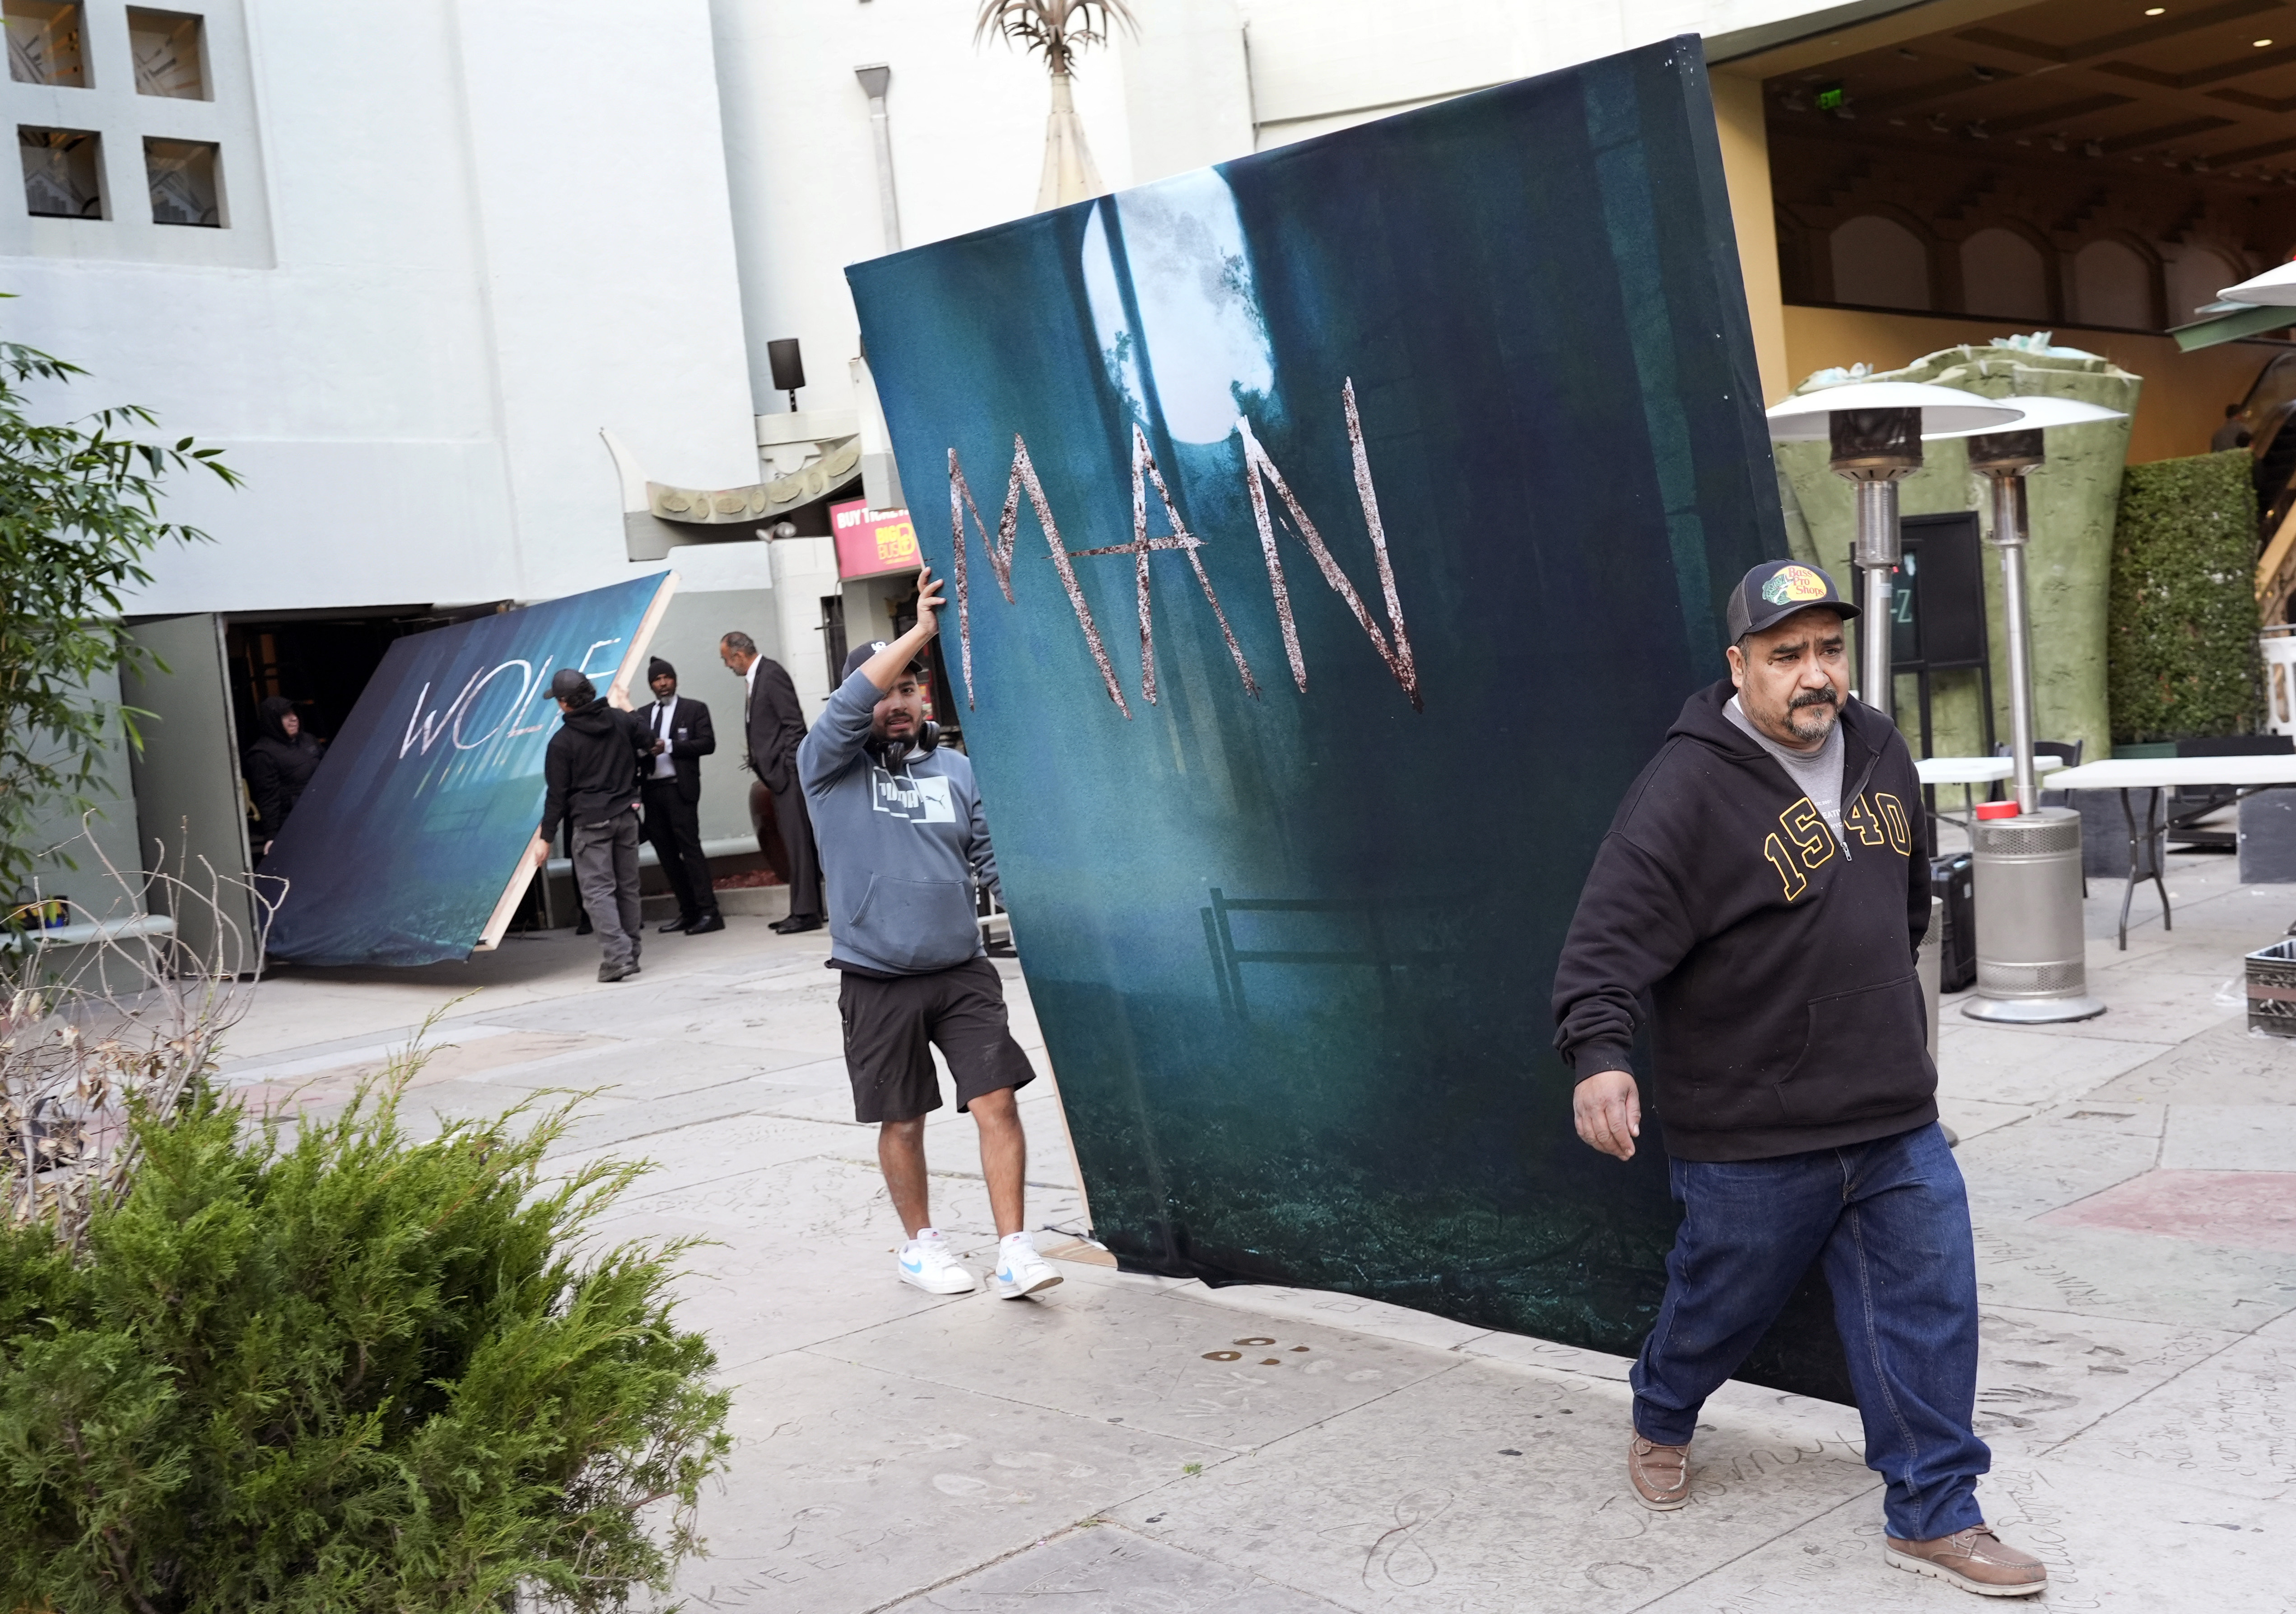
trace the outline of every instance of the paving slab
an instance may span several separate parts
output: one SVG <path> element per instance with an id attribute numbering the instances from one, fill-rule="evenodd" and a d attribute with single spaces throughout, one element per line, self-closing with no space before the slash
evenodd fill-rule
<path id="1" fill-rule="evenodd" d="M 2052 1126 L 2028 1122 L 1999 1128 L 1962 1143 L 1956 1155 L 1966 1181 L 1972 1218 L 1982 1223 L 2021 1221 L 2090 1196 L 2154 1167 L 2161 1146 L 2156 1136 L 2066 1120 Z"/>
<path id="2" fill-rule="evenodd" d="M 1993 1129 L 2021 1120 L 2036 1112 L 2032 1106 L 1956 1096 L 1941 1091 L 1938 1099 L 1941 1121 L 1964 1143 Z"/>
<path id="3" fill-rule="evenodd" d="M 691 1607 L 814 1614 L 879 1609 L 1018 1552 L 1112 1505 L 1185 1477 L 1188 1466 L 1218 1463 L 1223 1454 L 1138 1429 L 1063 1414 L 1009 1397 L 979 1394 L 799 1351 L 781 1353 L 748 1369 L 734 1382 L 737 1461 L 722 1490 L 703 1511 L 711 1556 L 685 1565 L 677 1591 Z"/>
<path id="4" fill-rule="evenodd" d="M 2296 1254 L 2296 1174 L 2250 1171 L 2158 1170 L 2145 1174 L 2044 1217 L 2050 1225 L 2119 1230 L 2235 1249 Z"/>
<path id="5" fill-rule="evenodd" d="M 2296 1255 L 2223 1248 L 2146 1233 L 2061 1225 L 2073 1211 L 2054 1212 L 2050 1221 L 1979 1225 L 1975 1230 L 1980 1299 L 1986 1305 L 2246 1332 L 2296 1307 Z"/>
<path id="6" fill-rule="evenodd" d="M 1940 1094 L 1953 1100 L 1972 1100 L 2030 1107 L 2047 1106 L 2087 1094 L 2106 1080 L 2158 1058 L 2175 1040 L 2169 1037 L 2146 1040 L 2132 1028 L 2126 1036 L 2087 1036 L 2077 1041 L 2059 1034 L 2065 1028 L 2015 1029 L 1965 1021 L 1950 1039 L 1941 1036 L 1939 1061 Z"/>
<path id="7" fill-rule="evenodd" d="M 570 1170 L 602 1159 L 644 1159 L 652 1165 L 636 1192 L 650 1198 L 723 1181 L 769 1166 L 819 1157 L 852 1160 L 874 1158 L 875 1129 L 753 1111 L 711 1126 L 705 1138 L 687 1135 L 685 1127 L 634 1144 L 611 1143 L 583 1150 L 554 1151 L 550 1161 L 553 1170 Z M 753 1088 L 752 1099 L 776 1089 Z"/>
<path id="8" fill-rule="evenodd" d="M 2041 1455 L 2248 1336 L 2227 1331 L 1988 1306 L 1982 1310 L 1976 1432 L 1992 1446 L 1997 1464 Z"/>
<path id="9" fill-rule="evenodd" d="M 1259 1284 L 1236 1284 L 1213 1288 L 1198 1285 L 1190 1297 L 1207 1305 L 1233 1308 L 1267 1318 L 1283 1318 L 1342 1327 L 1354 1333 L 1420 1345 L 1440 1350 L 1452 1350 L 1488 1336 L 1492 1331 L 1373 1299 L 1311 1290 Z"/>
<path id="10" fill-rule="evenodd" d="M 1831 1614 L 1846 1607 L 1865 1614 L 1948 1614 L 1977 1607 L 2145 1614 L 2182 1608 L 2284 1614 L 2290 1608 L 2285 1544 L 2296 1536 L 2296 1512 L 2284 1503 L 2253 1503 L 2174 1485 L 2145 1487 L 2071 1462 L 2046 1462 L 2027 1466 L 1998 1465 L 1980 1487 L 1979 1501 L 2004 1539 L 2043 1559 L 2051 1584 L 2039 1600 L 1993 1600 L 1988 1606 L 1933 1578 L 1897 1570 L 1884 1563 L 1879 1507 L 1855 1502 L 1790 1530 L 1644 1607 L 1652 1614 Z"/>
<path id="11" fill-rule="evenodd" d="M 2104 1416 L 2056 1449 L 2053 1455 L 2148 1481 L 2163 1480 L 2259 1500 L 2296 1500 L 2296 1337 L 2239 1339 L 2130 1404 Z"/>
<path id="12" fill-rule="evenodd" d="M 2225 1104 L 2296 1104 L 2296 1040 L 2249 1032 L 2243 1020 L 2225 1021 L 2094 1088 L 2084 1096 L 2098 1103 L 2134 1101 Z"/>
<path id="13" fill-rule="evenodd" d="M 2160 1164 L 2166 1168 L 2281 1173 L 2296 1172 L 2296 1106 L 2178 1103 L 2171 1110 Z"/>
<path id="14" fill-rule="evenodd" d="M 984 1614 L 1025 1607 L 1035 1614 L 1332 1614 L 1340 1605 L 1145 1537 L 1111 1522 L 1094 1520 L 1085 1527 L 1046 1541 L 937 1590 L 895 1605 L 896 1614 Z"/>
<path id="15" fill-rule="evenodd" d="M 893 1318 L 986 1298 L 931 1296 L 890 1279 L 890 1256 L 869 1262 L 864 1277 L 849 1255 L 800 1246 L 773 1235 L 736 1232 L 677 1217 L 641 1216 L 603 1221 L 597 1229 L 598 1242 L 694 1238 L 707 1242 L 689 1257 L 690 1270 L 674 1284 L 679 1325 L 705 1332 L 718 1353 L 721 1371 L 736 1374 L 763 1360 L 875 1326 Z"/>
<path id="16" fill-rule="evenodd" d="M 1300 1322 L 1251 1318 L 1193 1297 L 1121 1286 L 1066 1285 L 1021 1303 L 995 1299 L 941 1308 L 838 1338 L 814 1348 L 843 1360 L 989 1394 L 1014 1393 L 1074 1415 L 1111 1420 L 1229 1450 L 1249 1450 L 1419 1380 L 1457 1370 L 1463 1360 L 1447 1353 Z"/>
<path id="17" fill-rule="evenodd" d="M 1140 1532 L 1355 1609 L 1429 1610 L 1629 1610 L 1742 1553 L 1749 1546 L 1879 1487 L 1855 1456 L 1818 1446 L 1792 1446 L 1724 1423 L 1700 1435 L 1693 1454 L 1693 1503 L 1675 1514 L 1650 1514 L 1626 1493 L 1627 1396 L 1623 1388 L 1586 1377 L 1537 1373 L 1478 1359 L 1114 1510 L 1118 1520 Z"/>

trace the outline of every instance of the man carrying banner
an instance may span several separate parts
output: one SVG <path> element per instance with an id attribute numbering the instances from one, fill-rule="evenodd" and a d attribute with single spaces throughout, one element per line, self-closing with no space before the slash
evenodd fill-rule
<path id="1" fill-rule="evenodd" d="M 548 742 L 545 756 L 545 805 L 538 836 L 546 849 L 562 821 L 571 823 L 570 855 L 578 892 L 601 940 L 603 955 L 597 979 L 612 983 L 637 974 L 642 929 L 639 890 L 638 765 L 652 741 L 643 721 L 608 705 L 579 670 L 561 668 L 554 676 L 549 692 L 562 711 L 562 725 Z"/>
<path id="2" fill-rule="evenodd" d="M 938 1045 L 954 1077 L 958 1110 L 974 1118 L 990 1205 L 1000 1239 L 991 1285 L 1002 1298 L 1019 1299 L 1062 1282 L 1024 1230 L 1025 1140 L 1014 1095 L 1035 1074 L 1009 1031 L 1000 976 L 986 958 L 976 918 L 975 885 L 998 890 L 995 861 L 969 758 L 938 746 L 937 726 L 925 721 L 918 677 L 922 652 L 937 632 L 940 584 L 921 570 L 916 623 L 898 640 L 854 649 L 840 684 L 798 751 L 798 767 L 818 836 L 832 908 L 830 967 L 840 970 L 844 1045 L 859 1122 L 878 1124 L 881 1168 L 908 1240 L 898 1254 L 901 1279 L 932 1294 L 969 1293 L 978 1283 L 931 1221 L 923 1140 L 926 1116 L 942 1104 L 931 1050 Z"/>
<path id="3" fill-rule="evenodd" d="M 1556 971 L 1557 1047 L 1577 1072 L 1574 1124 L 1586 1143 L 1625 1161 L 1635 1154 L 1643 1112 L 1628 1053 L 1647 1002 L 1655 1112 L 1663 1124 L 1671 1192 L 1684 1208 L 1660 1312 L 1630 1376 L 1634 1397 L 1627 1477 L 1642 1504 L 1660 1512 L 1684 1506 L 1693 1485 L 1688 1456 L 1701 1407 L 1768 1329 L 1814 1260 L 1823 1265 L 1864 1426 L 1866 1463 L 1884 1477 L 1885 1561 L 1988 1596 L 2030 1596 L 2046 1586 L 2046 1566 L 1994 1536 L 1973 1495 L 1990 1454 L 1972 1429 L 1980 1327 L 1972 1238 L 1964 1184 L 1940 1129 L 1915 954 L 1931 910 L 1927 836 L 1918 781 L 1905 741 L 1885 715 L 1849 696 L 1843 622 L 1858 612 L 1816 568 L 1773 561 L 1751 569 L 1730 594 L 1728 677 L 1691 696 L 1656 757 L 1629 789 L 1590 872 Z"/>

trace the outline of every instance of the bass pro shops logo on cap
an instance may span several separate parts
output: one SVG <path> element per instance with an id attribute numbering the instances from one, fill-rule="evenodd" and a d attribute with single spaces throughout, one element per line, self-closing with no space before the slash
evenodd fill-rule
<path id="1" fill-rule="evenodd" d="M 1729 640 L 1734 642 L 1751 633 L 1763 631 L 1792 614 L 1810 606 L 1821 606 L 1837 612 L 1844 620 L 1858 616 L 1857 608 L 1843 598 L 1828 574 L 1819 569 L 1791 561 L 1768 561 L 1750 569 L 1730 594 L 1726 613 Z"/>
<path id="2" fill-rule="evenodd" d="M 1761 598 L 1775 605 L 1808 602 L 1824 599 L 1833 592 L 1826 579 L 1805 566 L 1788 565 L 1776 571 L 1761 587 Z"/>

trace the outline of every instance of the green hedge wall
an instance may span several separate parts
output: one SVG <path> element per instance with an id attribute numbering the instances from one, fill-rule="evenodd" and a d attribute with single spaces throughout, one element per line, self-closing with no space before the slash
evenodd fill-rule
<path id="1" fill-rule="evenodd" d="M 2108 689 L 2114 742 L 2137 743 L 2249 732 L 2254 726 L 2259 685 L 2259 624 L 2252 584 L 2257 559 L 2256 507 L 2248 452 L 2234 451 L 2128 466 L 2124 472 L 2113 546 L 2110 593 Z"/>

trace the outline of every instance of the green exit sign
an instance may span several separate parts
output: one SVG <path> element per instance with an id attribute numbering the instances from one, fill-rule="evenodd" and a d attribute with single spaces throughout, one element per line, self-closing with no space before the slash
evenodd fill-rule
<path id="1" fill-rule="evenodd" d="M 1816 107 L 1822 111 L 1837 111 L 1846 105 L 1847 99 L 1844 86 L 1839 82 L 1820 86 L 1816 91 L 1815 99 Z"/>

